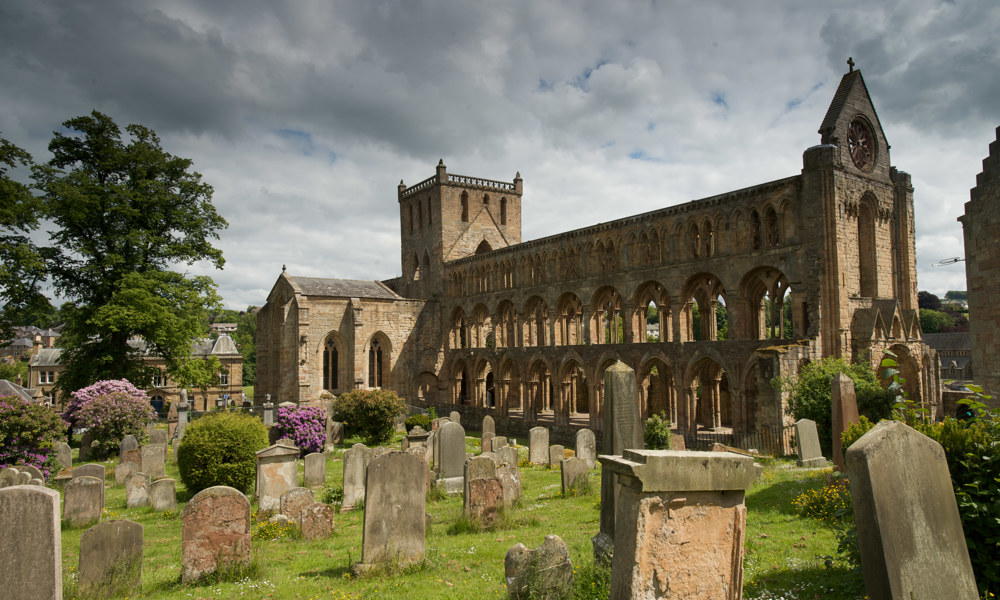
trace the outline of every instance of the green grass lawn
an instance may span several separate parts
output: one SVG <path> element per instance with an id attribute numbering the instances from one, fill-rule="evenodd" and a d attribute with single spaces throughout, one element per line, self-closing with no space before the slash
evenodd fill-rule
<path id="1" fill-rule="evenodd" d="M 522 466 L 523 486 L 522 504 L 506 516 L 509 528 L 477 533 L 455 533 L 463 505 L 460 495 L 428 501 L 427 510 L 434 520 L 426 538 L 426 561 L 394 575 L 354 577 L 349 566 L 361 559 L 362 511 L 338 514 L 333 538 L 310 542 L 287 535 L 280 539 L 253 541 L 253 552 L 259 569 L 256 578 L 201 586 L 183 586 L 179 583 L 181 554 L 181 512 L 188 497 L 171 456 L 167 463 L 167 476 L 177 479 L 179 503 L 176 513 L 153 513 L 149 508 L 125 509 L 124 488 L 112 485 L 115 460 L 104 463 L 110 472 L 104 519 L 124 518 L 144 525 L 143 586 L 132 598 L 180 599 L 267 598 L 393 599 L 470 598 L 481 600 L 505 597 L 503 562 L 507 550 L 517 542 L 536 548 L 548 533 L 560 535 L 567 544 L 579 581 L 577 598 L 607 598 L 607 584 L 594 569 L 590 539 L 599 529 L 599 470 L 591 472 L 593 494 L 563 498 L 561 494 L 559 469 Z M 822 471 L 796 469 L 788 461 L 774 461 L 748 495 L 744 598 L 753 599 L 792 598 L 863 598 L 859 577 L 836 560 L 834 531 L 824 522 L 796 517 L 791 501 L 803 490 L 823 486 Z M 73 594 L 81 530 L 64 530 L 62 539 L 64 579 L 68 599 L 78 597 Z M 327 484 L 336 486 L 342 483 L 342 449 L 327 459 Z M 478 452 L 479 437 L 469 436 L 466 448 Z M 358 441 L 351 438 L 343 447 Z"/>

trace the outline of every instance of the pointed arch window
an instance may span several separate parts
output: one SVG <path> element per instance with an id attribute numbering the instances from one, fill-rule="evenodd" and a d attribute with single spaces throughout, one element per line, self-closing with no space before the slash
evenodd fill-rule
<path id="1" fill-rule="evenodd" d="M 339 351 L 335 339 L 331 337 L 327 341 L 324 348 L 323 359 L 323 389 L 333 392 L 339 388 Z"/>
<path id="2" fill-rule="evenodd" d="M 469 200 L 467 192 L 463 192 L 461 196 L 461 219 L 464 223 L 469 221 Z"/>
<path id="3" fill-rule="evenodd" d="M 383 381 L 383 353 L 378 340 L 372 340 L 369 350 L 369 377 L 368 386 L 371 388 L 378 388 L 382 387 Z"/>
<path id="4" fill-rule="evenodd" d="M 507 225 L 507 199 L 503 196 L 500 201 L 500 217 L 501 225 Z"/>

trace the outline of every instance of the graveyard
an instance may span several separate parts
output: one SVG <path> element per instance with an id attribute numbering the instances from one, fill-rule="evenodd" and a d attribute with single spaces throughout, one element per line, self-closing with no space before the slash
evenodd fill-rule
<path id="1" fill-rule="evenodd" d="M 306 540 L 294 525 L 268 523 L 254 501 L 251 510 L 251 567 L 236 576 L 183 584 L 181 580 L 182 515 L 191 498 L 180 482 L 170 448 L 165 463 L 165 476 L 178 482 L 176 507 L 158 510 L 149 505 L 128 507 L 125 484 L 116 483 L 117 457 L 98 464 L 105 469 L 105 502 L 101 523 L 131 521 L 143 526 L 141 586 L 128 597 L 154 598 L 506 598 L 504 556 L 518 542 L 531 549 L 541 545 L 547 535 L 558 535 L 566 544 L 576 582 L 568 598 L 608 598 L 610 570 L 595 566 L 591 538 L 599 532 L 601 465 L 588 470 L 576 489 L 563 494 L 560 469 L 529 465 L 527 440 L 516 440 L 523 487 L 520 502 L 502 513 L 496 524 L 481 531 L 463 515 L 463 494 L 426 493 L 426 511 L 428 516 L 424 558 L 409 565 L 380 565 L 361 575 L 353 567 L 361 560 L 365 507 L 362 499 L 353 510 L 335 513 L 333 533 L 326 539 Z M 799 468 L 793 459 L 762 459 L 764 472 L 747 491 L 743 598 L 865 598 L 861 577 L 837 556 L 835 528 L 829 519 L 799 517 L 793 502 L 806 491 L 822 491 L 831 468 Z M 90 598 L 78 589 L 81 542 L 88 528 L 64 526 L 61 531 L 64 598 Z M 316 500 L 327 501 L 329 492 L 343 489 L 344 456 L 359 439 L 349 438 L 326 456 L 324 484 L 311 489 Z M 467 432 L 461 451 L 480 455 L 483 439 L 479 432 Z M 305 461 L 297 460 L 296 481 L 304 483 Z M 388 446 L 399 449 L 404 434 L 397 434 Z"/>

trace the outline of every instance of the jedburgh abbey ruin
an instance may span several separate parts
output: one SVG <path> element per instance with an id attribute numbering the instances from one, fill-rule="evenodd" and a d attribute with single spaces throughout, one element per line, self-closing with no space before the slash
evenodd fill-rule
<path id="1" fill-rule="evenodd" d="M 819 144 L 804 150 L 802 172 L 790 177 L 540 239 L 521 241 L 523 182 L 519 174 L 510 182 L 451 174 L 442 161 L 433 176 L 412 186 L 398 184 L 402 277 L 382 282 L 300 277 L 282 272 L 258 315 L 258 376 L 255 401 L 311 403 L 355 388 L 395 389 L 410 405 L 448 407 L 530 425 L 541 418 L 558 428 L 575 422 L 602 429 L 603 371 L 618 358 L 635 369 L 644 418 L 664 410 L 682 431 L 729 428 L 739 433 L 786 423 L 781 393 L 770 384 L 774 377 L 795 373 L 805 363 L 830 355 L 877 366 L 888 350 L 897 356 L 910 398 L 934 410 L 940 399 L 938 360 L 922 342 L 917 307 L 913 191 L 909 175 L 890 165 L 890 147 L 861 74 L 853 69 L 843 77 L 819 129 Z M 723 306 L 727 319 L 721 330 L 716 315 Z"/>

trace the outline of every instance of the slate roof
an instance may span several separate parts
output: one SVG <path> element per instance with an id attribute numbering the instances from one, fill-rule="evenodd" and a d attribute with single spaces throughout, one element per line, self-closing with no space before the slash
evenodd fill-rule
<path id="1" fill-rule="evenodd" d="M 969 332 L 954 332 L 950 333 L 931 333 L 922 335 L 924 342 L 939 353 L 950 353 L 956 351 L 971 351 L 971 338 Z"/>
<path id="2" fill-rule="evenodd" d="M 43 348 L 33 355 L 29 361 L 29 366 L 38 367 L 61 366 L 61 348 Z"/>
<path id="3" fill-rule="evenodd" d="M 364 298 L 396 300 L 401 298 L 381 282 L 372 280 L 359 280 L 290 276 L 286 275 L 302 294 L 309 296 L 318 296 L 352 298 Z"/>
<path id="4" fill-rule="evenodd" d="M 228 334 L 221 334 L 215 342 L 215 343 L 211 349 L 211 354 L 216 355 L 238 355 L 240 353 L 232 339 Z"/>
<path id="5" fill-rule="evenodd" d="M 13 396 L 18 398 L 25 402 L 32 402 L 32 390 L 23 387 L 11 382 L 8 380 L 0 380 L 0 397 L 5 396 Z"/>

